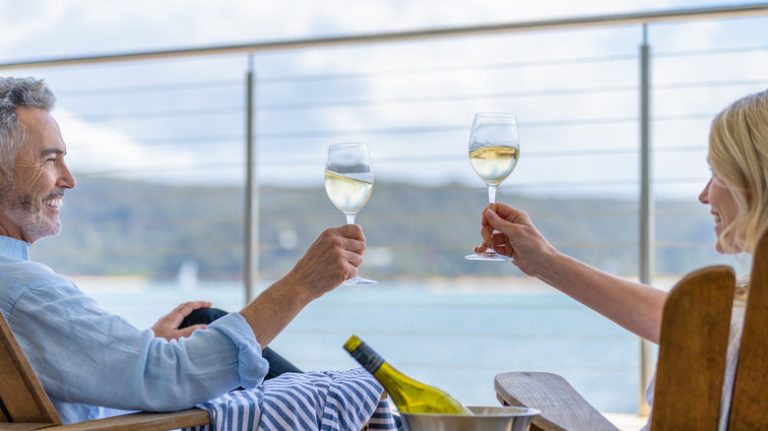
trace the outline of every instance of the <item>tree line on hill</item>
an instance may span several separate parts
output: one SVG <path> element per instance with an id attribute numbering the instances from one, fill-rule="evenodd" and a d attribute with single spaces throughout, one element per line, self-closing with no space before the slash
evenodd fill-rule
<path id="1" fill-rule="evenodd" d="M 118 179 L 81 177 L 77 188 L 67 193 L 62 215 L 64 228 L 60 237 L 45 239 L 33 248 L 33 258 L 67 274 L 116 275 L 138 275 L 156 279 L 174 278 L 184 261 L 195 261 L 201 279 L 240 279 L 243 266 L 243 188 L 166 185 Z M 517 273 L 512 265 L 466 261 L 462 258 L 479 242 L 480 213 L 486 202 L 485 192 L 455 184 L 431 187 L 402 183 L 376 185 L 373 196 L 356 220 L 364 229 L 368 243 L 364 274 L 374 278 L 410 278 L 476 276 L 502 276 Z M 607 198 L 557 198 L 514 195 L 501 189 L 499 198 L 527 211 L 552 244 L 563 251 L 609 272 L 630 275 L 637 273 L 638 227 L 637 202 Z M 262 187 L 260 191 L 259 255 L 260 277 L 272 280 L 287 272 L 324 228 L 344 224 L 344 217 L 330 203 L 322 188 Z M 658 201 L 656 224 L 656 271 L 666 274 L 680 274 L 717 260 L 711 246 L 714 239 L 713 222 L 705 207 L 693 201 Z"/>

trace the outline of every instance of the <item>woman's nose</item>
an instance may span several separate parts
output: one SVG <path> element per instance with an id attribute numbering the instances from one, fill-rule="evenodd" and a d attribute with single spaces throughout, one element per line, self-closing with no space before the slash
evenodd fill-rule
<path id="1" fill-rule="evenodd" d="M 704 188 L 700 193 L 698 197 L 698 200 L 703 204 L 709 204 L 708 194 L 712 179 L 710 179 L 707 183 Z"/>

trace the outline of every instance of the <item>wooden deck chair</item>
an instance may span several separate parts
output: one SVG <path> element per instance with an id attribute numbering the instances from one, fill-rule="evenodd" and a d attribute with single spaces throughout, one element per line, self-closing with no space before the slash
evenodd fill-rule
<path id="1" fill-rule="evenodd" d="M 718 426 L 731 314 L 735 285 L 733 269 L 723 266 L 711 266 L 688 274 L 671 290 L 664 307 L 651 424 L 652 431 L 677 430 L 715 430 Z M 729 430 L 747 430 L 768 429 L 768 233 L 761 238 L 754 257 L 744 324 L 729 419 Z M 504 404 L 539 408 L 543 413 L 533 421 L 533 430 L 616 430 L 614 426 L 590 405 L 561 377 L 546 373 L 513 373 L 498 374 L 494 380 L 498 399 Z"/>
<path id="2" fill-rule="evenodd" d="M 0 313 L 0 431 L 55 430 L 78 431 L 93 430 L 130 431 L 158 431 L 209 424 L 211 419 L 205 410 L 193 409 L 170 413 L 138 413 L 84 422 L 68 425 L 63 425 L 42 386 L 18 344 L 5 318 Z"/>

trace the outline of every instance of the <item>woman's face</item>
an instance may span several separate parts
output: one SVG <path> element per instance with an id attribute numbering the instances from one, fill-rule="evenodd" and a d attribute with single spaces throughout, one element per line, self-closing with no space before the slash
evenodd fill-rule
<path id="1" fill-rule="evenodd" d="M 738 210 L 736 201 L 729 187 L 713 172 L 711 178 L 699 195 L 699 202 L 710 205 L 710 212 L 713 216 L 715 221 L 715 232 L 717 236 L 716 250 L 721 253 L 730 248 L 738 250 L 738 244 L 732 244 L 727 248 L 720 242 L 732 240 L 727 238 L 721 239 L 720 236 L 724 229 L 730 225 L 736 217 Z"/>

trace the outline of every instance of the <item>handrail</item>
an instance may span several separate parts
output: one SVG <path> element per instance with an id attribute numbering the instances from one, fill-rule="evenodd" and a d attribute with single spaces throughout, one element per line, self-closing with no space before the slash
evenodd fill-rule
<path id="1" fill-rule="evenodd" d="M 486 25 L 438 28 L 398 32 L 385 32 L 356 35 L 235 44 L 206 46 L 150 51 L 142 51 L 75 57 L 68 57 L 25 60 L 0 64 L 0 69 L 14 69 L 34 67 L 44 67 L 143 60 L 159 58 L 248 53 L 280 50 L 284 51 L 289 50 L 357 44 L 362 44 L 463 36 L 472 36 L 501 33 L 587 27 L 612 26 L 627 24 L 645 24 L 675 21 L 687 21 L 705 18 L 726 18 L 757 15 L 768 13 L 768 2 L 761 3 L 639 12 L 517 22 Z"/>

